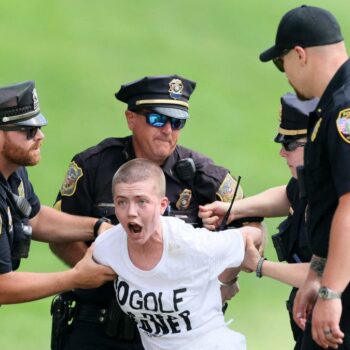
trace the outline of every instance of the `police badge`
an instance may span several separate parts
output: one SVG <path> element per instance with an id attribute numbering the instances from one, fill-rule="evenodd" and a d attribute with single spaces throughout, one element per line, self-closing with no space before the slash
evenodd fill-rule
<path id="1" fill-rule="evenodd" d="M 32 92 L 33 96 L 33 102 L 34 110 L 35 110 L 39 109 L 39 103 L 38 96 L 36 88 L 34 88 Z"/>
<path id="2" fill-rule="evenodd" d="M 178 99 L 181 97 L 184 87 L 182 81 L 179 79 L 173 79 L 169 84 L 169 91 L 170 97 L 174 99 Z"/>
<path id="3" fill-rule="evenodd" d="M 180 194 L 179 198 L 176 203 L 176 208 L 179 210 L 183 210 L 188 209 L 192 196 L 192 191 L 189 189 L 184 189 L 182 193 Z"/>
<path id="4" fill-rule="evenodd" d="M 60 192 L 62 196 L 72 196 L 75 192 L 77 183 L 79 179 L 83 176 L 83 172 L 81 168 L 73 161 L 74 162 L 71 162 L 64 181 L 61 187 Z"/>
<path id="5" fill-rule="evenodd" d="M 339 112 L 338 119 L 337 117 L 336 123 L 337 129 L 341 137 L 345 142 L 350 143 L 350 107 Z"/>

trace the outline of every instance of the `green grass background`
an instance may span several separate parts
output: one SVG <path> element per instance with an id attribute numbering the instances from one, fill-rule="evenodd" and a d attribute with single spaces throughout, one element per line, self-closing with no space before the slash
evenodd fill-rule
<path id="1" fill-rule="evenodd" d="M 229 167 L 234 175 L 241 175 L 246 195 L 251 195 L 269 187 L 285 183 L 289 177 L 289 171 L 278 154 L 279 147 L 271 141 L 276 133 L 279 105 L 279 97 L 290 89 L 286 80 L 271 64 L 261 64 L 258 59 L 259 53 L 273 44 L 277 25 L 282 15 L 289 9 L 301 5 L 301 1 L 248 0 L 184 1 L 151 0 L 147 1 L 89 0 L 13 0 L 0 2 L 1 63 L 0 86 L 31 79 L 36 81 L 42 111 L 50 123 L 44 130 L 46 137 L 41 165 L 30 169 L 31 180 L 43 204 L 51 205 L 61 184 L 69 161 L 73 154 L 109 136 L 122 136 L 128 134 L 123 114 L 125 106 L 114 99 L 113 93 L 124 83 L 147 75 L 170 74 L 176 73 L 197 81 L 197 88 L 191 100 L 191 118 L 182 133 L 180 143 L 211 156 L 217 163 Z M 244 333 L 250 350 L 271 350 L 292 349 L 293 345 L 284 303 L 290 289 L 271 280 L 241 274 L 241 293 L 230 304 L 227 318 L 234 318 L 233 328 Z M 31 350 L 49 349 L 51 319 L 49 312 L 51 297 L 40 301 L 17 305 L 3 305 L 0 309 L 0 350 L 20 349 Z M 33 243 L 30 259 L 23 260 L 21 271 L 55 271 L 67 268 L 51 254 L 46 244 Z M 342 25 L 345 41 L 349 38 L 350 23 L 348 19 L 350 4 L 348 0 L 309 1 L 308 4 L 327 8 L 335 14 Z M 272 234 L 279 219 L 268 219 L 267 224 Z M 266 255 L 271 259 L 277 259 L 270 243 Z"/>

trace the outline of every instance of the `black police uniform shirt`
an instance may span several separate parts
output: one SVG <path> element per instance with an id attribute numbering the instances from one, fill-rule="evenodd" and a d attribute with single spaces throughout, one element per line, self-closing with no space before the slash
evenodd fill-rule
<path id="1" fill-rule="evenodd" d="M 350 71 L 350 60 L 347 60 L 340 68 L 330 82 L 320 100 L 315 112 L 310 114 L 308 129 L 308 141 L 305 151 L 305 182 L 308 200 L 307 215 L 307 228 L 312 251 L 316 256 L 327 257 L 328 248 L 331 225 L 334 213 L 337 207 L 339 198 L 350 191 Z"/>
<path id="2" fill-rule="evenodd" d="M 109 138 L 94 146 L 78 154 L 73 158 L 57 199 L 56 207 L 64 211 L 72 214 L 97 217 L 109 217 L 115 225 L 117 221 L 114 212 L 114 207 L 112 195 L 112 178 L 119 167 L 126 162 L 136 157 L 132 145 L 132 136 L 122 138 Z M 162 167 L 166 179 L 166 194 L 170 201 L 169 215 L 178 215 L 187 222 L 199 224 L 198 211 L 198 205 L 209 203 L 217 199 L 216 194 L 222 197 L 232 192 L 232 186 L 224 181 L 229 173 L 227 169 L 214 165 L 212 160 L 198 153 L 178 145 Z M 97 289 L 80 290 L 76 292 L 81 301 L 92 302 L 103 305 L 114 296 L 113 283 L 108 283 Z M 178 160 L 189 157 L 193 158 L 196 166 L 196 175 L 192 184 L 187 184 L 179 180 L 172 169 Z"/>
<path id="3" fill-rule="evenodd" d="M 1 185 L 0 188 L 0 218 L 1 222 L 0 245 L 0 273 L 7 273 L 18 268 L 19 264 L 19 261 L 13 261 L 11 257 L 11 250 L 13 246 L 14 232 L 13 233 L 12 219 L 15 214 L 11 212 L 8 203 L 6 191 Z M 32 186 L 28 178 L 27 170 L 23 167 L 21 167 L 9 177 L 7 182 L 6 180 L 0 172 L 0 180 L 1 184 L 8 187 L 13 193 L 26 198 L 32 207 L 30 218 L 36 216 L 40 209 L 40 202 L 34 191 Z"/>
<path id="4" fill-rule="evenodd" d="M 306 200 L 300 198 L 298 180 L 292 177 L 286 187 L 286 193 L 289 203 L 291 203 L 288 217 L 278 226 L 278 232 L 280 233 L 283 244 L 283 250 L 285 255 L 283 260 L 287 261 L 288 263 L 309 262 L 312 255 L 307 235 L 305 221 L 305 214 Z"/>

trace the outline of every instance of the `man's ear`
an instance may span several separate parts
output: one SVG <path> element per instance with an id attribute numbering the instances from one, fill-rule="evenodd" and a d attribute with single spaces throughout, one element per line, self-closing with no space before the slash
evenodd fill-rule
<path id="1" fill-rule="evenodd" d="M 135 113 L 129 110 L 126 110 L 125 113 L 126 118 L 128 127 L 130 131 L 133 131 L 134 127 Z"/>
<path id="2" fill-rule="evenodd" d="M 168 206 L 169 202 L 168 198 L 166 197 L 162 197 L 160 205 L 161 205 L 160 212 L 161 210 L 161 215 L 163 215 Z"/>
<path id="3" fill-rule="evenodd" d="M 298 56 L 299 61 L 304 65 L 306 64 L 307 58 L 307 53 L 305 49 L 306 48 L 304 48 L 300 46 L 296 46 L 294 49 L 296 52 Z"/>

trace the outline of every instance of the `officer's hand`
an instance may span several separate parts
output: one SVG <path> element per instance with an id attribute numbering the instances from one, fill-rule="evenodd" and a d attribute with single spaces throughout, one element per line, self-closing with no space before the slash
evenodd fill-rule
<path id="1" fill-rule="evenodd" d="M 260 261 L 261 256 L 257 248 L 256 248 L 252 239 L 250 236 L 247 236 L 246 243 L 246 247 L 244 259 L 242 265 L 242 270 L 246 272 L 251 272 L 256 271 L 257 266 L 259 259 Z"/>
<path id="2" fill-rule="evenodd" d="M 202 220 L 204 228 L 205 227 L 210 230 L 215 230 L 220 224 L 224 216 L 229 208 L 230 203 L 226 202 L 216 201 L 214 202 L 203 206 L 199 205 L 199 211 L 198 215 Z"/>
<path id="3" fill-rule="evenodd" d="M 110 268 L 106 266 L 98 264 L 94 261 L 92 256 L 94 244 L 87 251 L 83 259 L 79 261 L 71 271 L 73 275 L 74 281 L 76 285 L 75 288 L 87 288 L 87 289 L 99 287 L 99 286 L 108 281 L 113 281 L 116 277 L 116 273 Z"/>
<path id="4" fill-rule="evenodd" d="M 231 285 L 227 286 L 221 286 L 221 292 L 222 302 L 223 304 L 231 299 L 238 293 L 239 293 L 240 289 L 238 281 L 237 281 Z"/>

